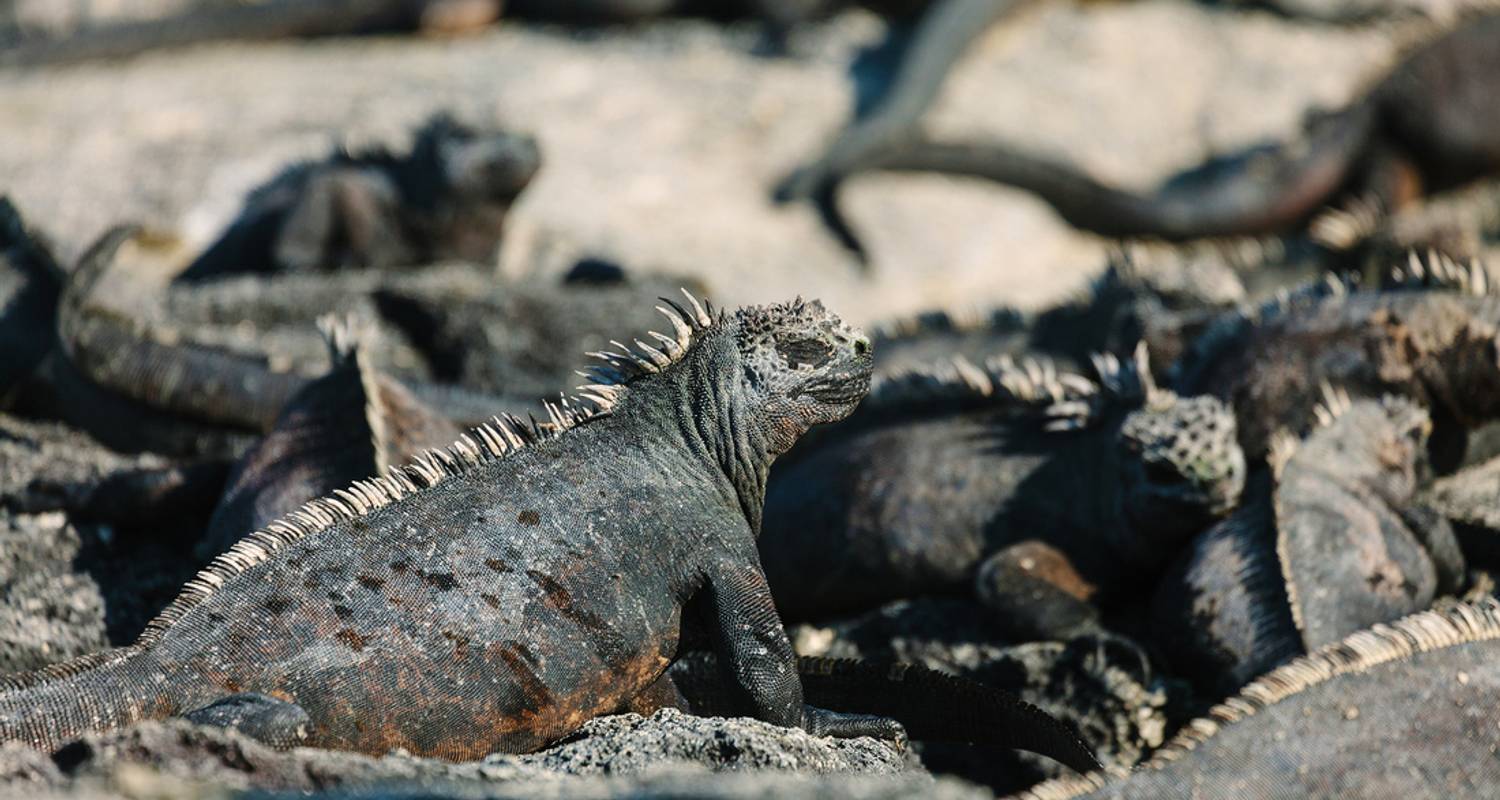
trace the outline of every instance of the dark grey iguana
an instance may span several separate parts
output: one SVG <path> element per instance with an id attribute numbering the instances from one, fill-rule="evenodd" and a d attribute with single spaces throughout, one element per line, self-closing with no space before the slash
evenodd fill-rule
<path id="1" fill-rule="evenodd" d="M 32 372 L 50 350 L 57 303 L 63 282 L 62 273 L 48 249 L 28 227 L 18 211 L 8 198 L 0 195 L 0 344 L 0 399 L 18 382 Z"/>
<path id="2" fill-rule="evenodd" d="M 1222 797 L 1391 797 L 1414 798 L 1483 797 L 1500 792 L 1500 765 L 1495 756 L 1500 740 L 1493 700 L 1500 687 L 1500 606 L 1493 598 L 1419 613 L 1355 633 L 1273 670 L 1186 726 L 1147 763 L 1131 772 L 1117 769 L 1043 783 L 1016 797 L 1032 800 Z"/>
<path id="3" fill-rule="evenodd" d="M 130 228 L 119 228 L 107 234 L 82 257 L 63 293 L 58 314 L 59 351 L 50 370 L 62 416 L 115 448 L 177 451 L 184 437 L 192 447 L 218 454 L 231 447 L 215 442 L 197 448 L 199 440 L 224 432 L 268 431 L 289 399 L 317 376 L 272 363 L 267 357 L 234 352 L 189 341 L 179 330 L 145 324 L 95 298 L 97 285 L 119 247 L 133 234 Z M 515 397 L 489 395 L 438 384 L 412 383 L 411 392 L 444 415 L 461 424 L 476 424 L 498 413 L 524 409 L 531 403 Z"/>
<path id="4" fill-rule="evenodd" d="M 1366 95 L 1342 110 L 1312 116 L 1299 142 L 1289 146 L 1262 146 L 1241 154 L 1217 158 L 1176 177 L 1151 194 L 1138 194 L 1103 185 L 1075 168 L 998 144 L 948 144 L 924 140 L 917 129 L 917 119 L 930 103 L 948 68 L 989 21 L 1025 4 L 1017 0 L 949 0 L 935 7 L 918 33 L 903 71 L 882 108 L 846 131 L 819 160 L 793 174 L 776 191 L 781 200 L 814 200 L 833 234 L 863 261 L 864 249 L 836 203 L 839 183 L 859 170 L 875 169 L 953 173 L 992 180 L 1032 191 L 1075 226 L 1109 236 L 1149 236 L 1173 239 L 1267 233 L 1297 228 L 1337 197 L 1357 197 L 1386 209 L 1397 209 L 1417 196 L 1500 170 L 1500 113 L 1492 99 L 1500 69 L 1500 14 L 1477 17 L 1414 50 Z"/>
<path id="5" fill-rule="evenodd" d="M 846 416 L 867 391 L 870 373 L 869 341 L 813 301 L 714 314 L 693 306 L 667 313 L 676 331 L 636 354 L 611 354 L 575 407 L 549 406 L 549 425 L 509 420 L 475 430 L 450 447 L 314 502 L 246 538 L 200 573 L 134 644 L 0 682 L 0 737 L 50 749 L 80 732 L 180 714 L 248 693 L 289 703 L 305 712 L 305 743 L 379 753 L 395 747 L 451 759 L 534 749 L 623 704 L 659 677 L 674 657 L 681 626 L 704 625 L 729 674 L 761 719 L 841 735 L 894 732 L 888 720 L 842 716 L 804 706 L 791 650 L 758 563 L 755 546 L 769 464 L 810 426 Z"/>
<path id="6" fill-rule="evenodd" d="M 427 397 L 434 389 L 423 385 L 438 382 L 531 405 L 536 399 L 570 391 L 587 360 L 582 353 L 608 348 L 612 340 L 654 325 L 656 297 L 675 294 L 680 286 L 701 290 L 698 280 L 671 275 L 639 274 L 605 285 L 498 279 L 490 268 L 450 262 L 418 269 L 359 270 L 324 274 L 243 276 L 210 282 L 170 286 L 159 296 L 122 306 L 129 316 L 151 328 L 175 329 L 191 341 L 264 356 L 274 365 L 316 374 L 327 366 L 325 345 L 315 334 L 314 322 L 325 313 L 351 314 L 381 323 L 381 336 L 366 345 L 372 366 L 412 385 Z M 478 421 L 471 416 L 449 412 L 458 419 Z M 429 397 L 440 410 L 445 404 Z"/>
<path id="7" fill-rule="evenodd" d="M 1482 565 L 1491 569 L 1500 564 L 1500 456 L 1484 462 L 1466 467 L 1453 474 L 1437 479 L 1423 489 L 1419 499 L 1422 504 L 1450 521 L 1466 558 L 1471 564 Z"/>
<path id="8" fill-rule="evenodd" d="M 1345 271 L 1362 274 L 1377 273 L 1413 252 L 1430 251 L 1457 262 L 1500 261 L 1500 185 L 1500 178 L 1490 177 L 1462 187 L 1426 197 L 1420 202 L 1389 214 L 1367 202 L 1351 202 L 1348 207 L 1330 210 L 1315 220 L 1311 233 Z"/>
<path id="9" fill-rule="evenodd" d="M 1170 557 L 1179 544 L 1235 505 L 1244 476 L 1231 415 L 1212 398 L 1181 398 L 1155 389 L 1143 363 L 1122 365 L 1105 359 L 1099 384 L 1068 374 L 1050 374 L 1039 364 L 994 363 L 983 369 L 961 361 L 949 372 L 928 372 L 884 379 L 855 415 L 810 437 L 777 467 L 769 487 L 761 553 L 779 605 L 790 617 L 803 618 L 871 607 L 889 599 L 968 588 L 984 558 L 1034 538 L 1058 550 L 1103 598 L 1132 580 L 1144 580 Z M 1079 411 L 1084 421 L 1074 430 L 1055 430 L 1048 408 Z M 1005 608 L 1001 616 L 1023 625 L 1026 608 Z"/>
<path id="10" fill-rule="evenodd" d="M 1199 536 L 1158 584 L 1152 628 L 1160 646 L 1179 669 L 1212 695 L 1222 696 L 1293 657 L 1331 643 L 1356 630 L 1428 608 L 1437 595 L 1456 590 L 1464 578 L 1463 558 L 1446 521 L 1413 505 L 1425 469 L 1428 420 L 1423 409 L 1403 399 L 1353 402 L 1335 396 L 1320 412 L 1326 421 L 1299 444 L 1279 438 L 1271 475 L 1259 474 L 1235 514 Z"/>
<path id="11" fill-rule="evenodd" d="M 1113 248 L 1104 270 L 1079 297 L 1035 313 L 1004 307 L 968 312 L 931 311 L 881 324 L 873 328 L 877 375 L 918 369 L 958 355 L 975 362 L 1003 354 L 1018 358 L 1030 353 L 1049 355 L 1067 369 L 1078 369 L 1098 352 L 1126 352 L 1144 339 L 1153 364 L 1170 365 L 1188 340 L 1208 318 L 1245 300 L 1245 288 L 1238 274 L 1240 265 L 1284 252 L 1277 242 L 1244 242 L 1170 246 L 1144 243 L 1125 243 Z M 1246 252 L 1226 248 L 1238 245 Z"/>
<path id="12" fill-rule="evenodd" d="M 1279 429 L 1310 430 L 1325 384 L 1356 397 L 1375 398 L 1391 394 L 1413 398 L 1430 411 L 1434 424 L 1434 466 L 1446 470 L 1461 458 L 1466 431 L 1500 416 L 1500 362 L 1495 355 L 1500 339 L 1500 297 L 1456 274 L 1451 289 L 1440 275 L 1433 287 L 1356 290 L 1331 279 L 1280 296 L 1258 307 L 1230 313 L 1210 325 L 1172 369 L 1172 388 L 1182 394 L 1209 393 L 1233 406 L 1247 457 L 1256 460 L 1265 456 L 1271 434 Z"/>
<path id="13" fill-rule="evenodd" d="M 352 155 L 342 149 L 326 160 L 295 165 L 251 193 L 241 216 L 176 279 L 194 281 L 237 272 L 301 272 L 422 264 L 447 259 L 487 263 L 494 259 L 509 208 L 540 167 L 540 152 L 533 137 L 504 131 L 477 129 L 438 113 L 422 126 L 409 153 L 399 156 L 384 150 Z"/>
<path id="14" fill-rule="evenodd" d="M 203 561 L 228 550 L 238 539 L 275 521 L 310 501 L 329 494 L 357 480 L 387 472 L 391 467 L 405 464 L 426 451 L 456 440 L 461 432 L 456 426 L 412 396 L 405 388 L 365 363 L 358 342 L 371 334 L 359 331 L 353 321 L 327 318 L 323 326 L 334 364 L 328 374 L 304 386 L 290 399 L 271 430 L 236 464 L 197 551 Z"/>

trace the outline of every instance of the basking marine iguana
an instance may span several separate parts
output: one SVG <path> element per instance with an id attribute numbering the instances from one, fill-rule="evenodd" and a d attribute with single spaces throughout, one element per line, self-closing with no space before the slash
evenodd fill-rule
<path id="1" fill-rule="evenodd" d="M 211 555 L 224 551 L 242 536 L 292 512 L 308 500 L 327 495 L 355 480 L 419 458 L 426 440 L 452 441 L 460 435 L 444 420 L 395 386 L 374 384 L 377 375 L 362 359 L 351 322 L 327 319 L 321 325 L 335 354 L 335 368 L 294 396 L 273 429 L 235 469 L 203 544 Z M 1011 695 L 913 665 L 879 665 L 846 660 L 799 658 L 797 664 L 808 702 L 831 710 L 877 714 L 898 720 L 912 736 L 1038 750 L 1083 773 L 1099 765 L 1074 731 Z M 742 715 L 755 713 L 738 687 L 726 682 L 712 653 L 697 652 L 628 703 L 630 710 L 644 714 L 668 706 L 700 715 Z M 192 718 L 201 722 L 240 723 L 221 706 Z M 256 708 L 254 700 L 227 708 Z M 282 718 L 301 722 L 299 715 L 283 713 Z"/>
<path id="2" fill-rule="evenodd" d="M 813 618 L 919 594 L 963 591 L 988 572 L 980 566 L 988 558 L 1006 559 L 1008 548 L 1041 545 L 1061 553 L 1067 569 L 1050 570 L 1061 593 L 1040 604 L 1006 591 L 981 591 L 981 599 L 998 604 L 996 617 L 1025 635 L 1053 638 L 1065 632 L 1047 629 L 1049 619 L 1070 622 L 1090 616 L 1090 602 L 1124 588 L 1121 580 L 1144 580 L 1171 557 L 1177 545 L 1234 507 L 1245 476 L 1232 415 L 1212 398 L 1181 398 L 1153 387 L 1143 356 L 1133 365 L 1102 358 L 1098 384 L 1072 374 L 1048 372 L 1043 361 L 1020 366 L 1002 360 L 982 368 L 960 361 L 949 371 L 932 370 L 883 379 L 855 415 L 808 437 L 774 469 L 767 497 L 761 555 L 779 607 L 791 618 Z M 1094 590 L 1083 590 L 1070 576 L 1079 574 Z"/>
<path id="3" fill-rule="evenodd" d="M 880 110 L 847 130 L 820 159 L 794 173 L 775 190 L 779 201 L 813 200 L 833 235 L 864 263 L 867 253 L 836 203 L 839 184 L 862 170 L 923 171 L 979 177 L 1035 192 L 1073 226 L 1109 236 L 1151 236 L 1173 240 L 1276 232 L 1301 226 L 1337 197 L 1354 197 L 1383 209 L 1396 210 L 1417 196 L 1500 170 L 1500 112 L 1492 101 L 1500 68 L 1500 13 L 1479 17 L 1416 49 L 1368 93 L 1341 111 L 1312 115 L 1301 141 L 1289 147 L 1260 147 L 1239 155 L 1215 159 L 1175 178 L 1150 194 L 1138 194 L 1103 185 L 1072 167 L 997 144 L 948 144 L 922 139 L 916 124 L 952 63 L 989 20 L 1023 4 L 1016 0 L 951 0 L 936 7 L 919 31 L 903 75 Z"/>
<path id="4" fill-rule="evenodd" d="M 1409 267 L 1400 284 L 1384 289 L 1357 289 L 1330 277 L 1257 306 L 1228 313 L 1209 325 L 1172 369 L 1171 387 L 1181 394 L 1211 393 L 1233 406 L 1247 459 L 1259 460 L 1267 453 L 1271 435 L 1277 430 L 1306 431 L 1312 427 L 1325 384 L 1358 397 L 1377 398 L 1389 394 L 1412 398 L 1426 407 L 1433 417 L 1434 468 L 1448 470 L 1463 455 L 1466 431 L 1500 416 L 1500 363 L 1494 354 L 1500 345 L 1500 297 L 1491 292 L 1482 270 L 1447 268 L 1440 259 L 1423 267 L 1419 261 Z"/>
<path id="5" fill-rule="evenodd" d="M 233 696 L 264 695 L 301 710 L 306 744 L 378 753 L 400 746 L 416 754 L 455 758 L 535 749 L 622 705 L 660 677 L 674 656 L 682 625 L 705 624 L 729 676 L 761 719 L 822 734 L 893 734 L 889 720 L 836 714 L 804 705 L 793 656 L 754 551 L 769 464 L 811 426 L 845 417 L 866 393 L 870 374 L 869 341 L 813 301 L 712 314 L 697 304 L 667 312 L 676 332 L 634 353 L 608 353 L 576 406 L 549 405 L 549 426 L 504 419 L 382 477 L 360 481 L 250 535 L 200 573 L 134 644 L 31 673 L 0 679 L 0 739 L 50 749 L 80 732 L 190 712 Z"/>
<path id="6" fill-rule="evenodd" d="M 878 324 L 872 327 L 876 375 L 918 370 L 959 355 L 975 363 L 1000 355 L 1022 358 L 1029 354 L 1047 355 L 1068 371 L 1082 369 L 1097 352 L 1126 352 L 1144 340 L 1152 365 L 1173 364 L 1200 328 L 1220 313 L 1245 300 L 1246 292 L 1238 271 L 1258 268 L 1270 260 L 1283 260 L 1287 251 L 1278 241 L 1241 240 L 1233 242 L 1201 242 L 1178 245 L 1126 241 L 1112 248 L 1103 273 L 1089 284 L 1080 297 L 1035 313 L 1007 307 L 955 311 L 935 310 Z"/>
<path id="7" fill-rule="evenodd" d="M 1323 423 L 1299 444 L 1289 435 L 1278 440 L 1270 474 L 1257 474 L 1239 510 L 1197 538 L 1157 586 L 1153 628 L 1171 661 L 1207 691 L 1220 696 L 1293 657 L 1331 643 L 1359 629 L 1428 608 L 1436 596 L 1456 591 L 1464 579 L 1464 559 L 1447 521 L 1415 504 L 1417 489 L 1426 472 L 1425 437 L 1430 427 L 1425 411 L 1404 398 L 1356 402 L 1332 392 L 1319 410 Z"/>
<path id="8" fill-rule="evenodd" d="M 194 450 L 197 434 L 181 449 L 177 428 L 208 431 L 268 431 L 290 399 L 316 377 L 277 367 L 265 359 L 186 341 L 176 330 L 147 325 L 95 300 L 95 290 L 120 246 L 132 236 L 131 228 L 118 228 L 106 234 L 81 258 L 62 294 L 58 311 L 59 352 L 53 356 L 52 379 L 63 383 L 56 392 L 63 416 L 118 449 Z M 448 418 L 464 425 L 476 424 L 500 412 L 524 411 L 533 401 L 471 392 L 460 387 L 412 382 L 410 392 Z M 105 414 L 111 415 L 109 425 L 95 424 Z M 220 452 L 211 444 L 208 452 Z"/>
<path id="9" fill-rule="evenodd" d="M 480 131 L 440 112 L 422 126 L 409 153 L 400 157 L 384 150 L 353 155 L 340 149 L 329 160 L 295 165 L 251 193 L 240 217 L 175 280 L 194 281 L 236 272 L 298 272 L 413 265 L 449 259 L 486 263 L 494 259 L 509 208 L 540 168 L 540 152 L 533 137 L 502 131 Z"/>
<path id="10" fill-rule="evenodd" d="M 1065 800 L 1082 797 L 1117 800 L 1202 797 L 1369 796 L 1421 798 L 1491 796 L 1500 791 L 1500 768 L 1494 756 L 1500 740 L 1492 699 L 1500 689 L 1500 602 L 1490 598 L 1471 604 L 1456 604 L 1360 631 L 1273 670 L 1187 725 L 1146 763 L 1132 771 L 1115 769 L 1043 783 L 1017 795 L 1017 800 Z"/>
<path id="11" fill-rule="evenodd" d="M 409 462 L 429 450 L 459 439 L 460 429 L 365 362 L 358 339 L 363 339 L 353 320 L 327 318 L 319 325 L 327 338 L 333 365 L 328 374 L 306 385 L 290 399 L 271 430 L 236 464 L 197 551 L 203 561 L 227 550 L 243 536 L 268 525 L 310 501 L 328 495 L 352 482 Z"/>

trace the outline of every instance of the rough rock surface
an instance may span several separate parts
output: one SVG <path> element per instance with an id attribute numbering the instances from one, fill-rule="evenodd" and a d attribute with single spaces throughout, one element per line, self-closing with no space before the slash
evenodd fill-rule
<path id="1" fill-rule="evenodd" d="M 897 602 L 858 618 L 822 626 L 803 625 L 792 628 L 793 645 L 800 654 L 885 661 L 908 661 L 967 677 L 1011 692 L 1076 726 L 1104 764 L 1128 766 L 1137 763 L 1163 742 L 1185 693 L 1185 687 L 1156 678 L 1138 652 L 1122 642 L 1083 637 L 1070 642 L 1034 642 L 1011 645 L 995 637 L 975 604 L 941 597 Z M 942 766 L 1003 789 L 1013 788 L 1017 774 L 1057 775 L 1061 768 L 1044 759 L 1021 755 L 1016 763 L 1001 759 L 998 772 L 968 769 L 952 763 L 951 753 L 944 747 Z M 983 761 L 995 761 L 994 754 L 985 752 Z"/>
<path id="2" fill-rule="evenodd" d="M 163 459 L 150 455 L 123 455 L 112 452 L 83 433 L 62 424 L 27 420 L 0 413 L 0 507 L 29 511 L 42 511 L 63 508 L 71 500 L 75 500 L 89 487 L 108 475 L 131 468 L 163 466 Z"/>
<path id="3" fill-rule="evenodd" d="M 106 647 L 104 600 L 94 579 L 72 567 L 86 536 L 60 512 L 13 515 L 0 510 L 0 673 L 25 671 Z"/>
<path id="4" fill-rule="evenodd" d="M 80 793 L 103 786 L 128 796 L 149 785 L 173 795 L 209 786 L 282 792 L 340 791 L 361 794 L 377 786 L 379 796 L 478 796 L 770 796 L 775 790 L 809 795 L 836 790 L 844 797 L 882 797 L 937 788 L 944 797 L 974 796 L 960 785 L 934 783 L 910 757 L 873 739 L 833 740 L 748 719 L 697 718 L 665 709 L 647 718 L 632 714 L 597 719 L 552 749 L 524 756 L 493 756 L 483 761 L 458 764 L 394 753 L 381 758 L 310 749 L 277 752 L 232 732 L 176 721 L 142 724 L 108 734 L 91 735 L 62 748 L 48 759 L 24 747 L 0 748 L 0 793 L 40 788 Z M 711 773 L 746 773 L 749 779 L 722 783 Z M 836 784 L 818 779 L 830 775 L 842 776 Z"/>

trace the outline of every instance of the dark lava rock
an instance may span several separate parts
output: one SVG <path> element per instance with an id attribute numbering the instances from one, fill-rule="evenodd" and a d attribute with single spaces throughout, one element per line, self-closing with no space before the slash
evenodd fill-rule
<path id="1" fill-rule="evenodd" d="M 30 670 L 106 647 L 104 599 L 94 579 L 74 566 L 82 545 L 83 533 L 61 512 L 13 515 L 0 509 L 0 673 Z"/>
<path id="2" fill-rule="evenodd" d="M 668 709 L 647 717 L 632 714 L 595 719 L 563 742 L 547 750 L 523 756 L 496 755 L 479 762 L 457 764 L 394 752 L 382 758 L 307 748 L 278 752 L 231 731 L 194 725 L 181 720 L 144 723 L 119 731 L 87 736 L 60 749 L 50 757 L 13 745 L 0 750 L 0 795 L 32 787 L 50 789 L 69 796 L 89 795 L 102 789 L 129 796 L 203 795 L 251 789 L 272 793 L 337 792 L 340 796 L 419 797 L 773 797 L 802 796 L 872 798 L 907 796 L 979 797 L 985 794 L 954 782 L 936 782 L 891 745 L 871 739 L 835 740 L 752 720 L 693 717 Z"/>
<path id="3" fill-rule="evenodd" d="M 1105 765 L 1133 766 L 1164 742 L 1171 721 L 1187 710 L 1177 708 L 1187 695 L 1187 686 L 1156 677 L 1139 651 L 1126 640 L 1086 636 L 1067 642 L 1006 643 L 997 637 L 978 604 L 956 598 L 925 598 L 893 603 L 863 616 L 819 627 L 804 625 L 792 628 L 793 644 L 800 654 L 885 661 L 908 661 L 966 677 L 1013 693 L 1075 726 Z M 1020 789 L 1040 779 L 1064 774 L 1062 766 L 1031 754 L 998 754 L 945 745 L 919 745 L 924 765 L 933 771 L 954 773 L 1005 792 Z"/>

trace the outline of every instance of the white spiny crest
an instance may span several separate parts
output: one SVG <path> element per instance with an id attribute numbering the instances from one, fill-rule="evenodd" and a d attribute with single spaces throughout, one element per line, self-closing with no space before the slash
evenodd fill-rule
<path id="1" fill-rule="evenodd" d="M 1351 199 L 1340 208 L 1331 208 L 1318 215 L 1309 225 L 1309 235 L 1315 243 L 1335 252 L 1349 250 L 1375 234 L 1388 215 L 1383 203 L 1378 196 L 1371 192 Z"/>
<path id="2" fill-rule="evenodd" d="M 1327 427 L 1352 407 L 1352 401 L 1347 391 L 1340 387 L 1336 387 L 1326 381 L 1321 382 L 1319 388 L 1321 399 L 1314 407 L 1313 412 L 1319 427 Z"/>
<path id="3" fill-rule="evenodd" d="M 1442 253 L 1429 248 L 1424 258 L 1415 250 L 1408 250 L 1405 264 L 1392 265 L 1387 274 L 1387 282 L 1397 288 L 1405 287 L 1446 289 L 1476 296 L 1489 295 L 1491 291 L 1488 269 L 1477 259 L 1472 259 L 1466 264 L 1462 264 Z"/>
<path id="4" fill-rule="evenodd" d="M 677 313 L 666 312 L 678 335 L 677 339 L 655 335 L 665 349 L 643 348 L 644 357 L 615 342 L 623 352 L 599 354 L 609 366 L 591 368 L 587 377 L 599 381 L 580 388 L 587 403 L 565 396 L 544 403 L 547 421 L 523 420 L 506 413 L 463 434 L 450 447 L 427 450 L 404 465 L 388 467 L 377 477 L 356 481 L 326 497 L 314 499 L 258 531 L 250 533 L 188 581 L 179 596 L 150 623 L 132 648 L 150 648 L 173 624 L 231 578 L 272 557 L 278 550 L 345 520 L 368 514 L 418 492 L 432 487 L 479 464 L 504 457 L 535 442 L 559 436 L 578 425 L 609 413 L 629 380 L 645 371 L 656 371 L 685 355 L 694 335 L 710 326 L 709 312 L 695 302 L 691 313 L 667 300 Z M 50 672 L 31 673 L 24 678 L 28 685 L 86 667 L 90 663 L 79 659 Z"/>

